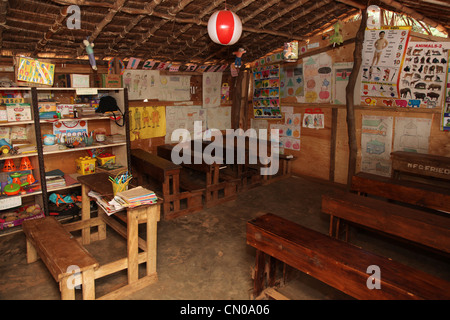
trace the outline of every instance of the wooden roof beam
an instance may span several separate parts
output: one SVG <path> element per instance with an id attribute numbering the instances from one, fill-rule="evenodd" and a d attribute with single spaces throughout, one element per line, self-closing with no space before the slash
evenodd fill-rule
<path id="1" fill-rule="evenodd" d="M 154 11 L 154 9 L 163 1 L 161 0 L 154 0 L 152 1 L 147 3 L 144 7 L 144 9 L 149 12 L 148 13 L 144 15 L 144 14 L 137 15 L 137 16 L 132 19 L 132 20 L 124 29 L 119 35 L 119 36 L 115 38 L 112 44 L 108 46 L 107 52 L 105 52 L 103 58 L 107 55 L 108 55 L 113 51 L 115 46 L 124 38 L 125 38 L 128 33 L 145 17 L 148 15 L 152 15 Z"/>
<path id="2" fill-rule="evenodd" d="M 68 7 L 64 7 L 60 10 L 59 14 L 55 20 L 54 24 L 52 25 L 48 31 L 44 36 L 36 45 L 35 49 L 32 56 L 36 56 L 38 52 L 42 50 L 48 42 L 49 39 L 56 33 L 60 30 L 61 30 L 63 21 L 66 19 L 68 12 Z"/>
<path id="3" fill-rule="evenodd" d="M 396 9 L 397 10 L 407 15 L 408 15 L 417 20 L 422 21 L 427 24 L 435 28 L 439 31 L 446 33 L 450 38 L 450 34 L 448 28 L 433 20 L 428 18 L 414 10 L 404 5 L 393 0 L 378 0 L 381 2 Z"/>

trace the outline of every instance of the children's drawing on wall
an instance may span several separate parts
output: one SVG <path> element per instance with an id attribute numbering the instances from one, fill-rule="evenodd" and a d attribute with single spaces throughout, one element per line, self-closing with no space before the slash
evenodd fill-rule
<path id="1" fill-rule="evenodd" d="M 146 106 L 142 107 L 129 107 L 130 131 L 130 140 L 132 141 L 142 139 L 149 139 L 149 138 L 165 136 L 166 132 L 165 107 L 161 106 Z"/>
<path id="2" fill-rule="evenodd" d="M 185 101 L 190 100 L 191 95 L 190 80 L 191 76 L 181 75 L 168 76 L 166 75 L 160 75 L 159 92 L 159 100 L 166 101 Z"/>
<path id="3" fill-rule="evenodd" d="M 450 49 L 450 43 L 426 42 L 410 42 L 406 51 L 405 62 L 402 69 L 399 86 L 401 99 L 406 101 L 407 107 L 425 107 L 430 108 L 441 107 L 444 100 L 446 86 L 445 81 L 448 68 L 448 49 Z"/>
<path id="4" fill-rule="evenodd" d="M 392 147 L 393 117 L 373 116 L 363 116 L 362 120 L 361 143 L 361 171 L 388 177 L 391 175 L 391 164 L 390 155 Z"/>
<path id="5" fill-rule="evenodd" d="M 333 66 L 334 73 L 333 82 L 333 87 L 332 91 L 333 95 L 333 100 L 335 104 L 346 104 L 346 89 L 352 70 L 353 66 L 353 62 L 344 62 L 342 63 L 335 63 Z"/>
<path id="6" fill-rule="evenodd" d="M 215 107 L 219 107 L 221 100 L 221 90 L 222 72 L 203 72 L 203 108 Z"/>
<path id="7" fill-rule="evenodd" d="M 409 39 L 410 27 L 384 27 L 380 29 L 366 29 L 362 55 L 361 77 L 362 81 L 361 90 L 361 99 L 364 103 L 367 97 L 374 97 L 397 98 L 399 94 L 397 85 L 406 49 Z"/>
<path id="8" fill-rule="evenodd" d="M 329 103 L 331 100 L 332 67 L 332 58 L 326 53 L 322 53 L 317 55 L 311 56 L 304 60 L 303 69 L 305 85 L 304 101 L 300 98 L 300 102 L 315 103 Z"/>
<path id="9" fill-rule="evenodd" d="M 207 128 L 210 129 L 216 129 L 221 130 L 232 129 L 231 126 L 231 107 L 218 107 L 216 108 L 209 108 L 205 111 L 207 111 Z"/>
<path id="10" fill-rule="evenodd" d="M 299 97 L 304 96 L 303 66 L 300 64 L 294 67 L 285 67 L 281 69 L 280 76 L 280 95 L 282 98 L 287 97 L 292 97 L 294 96 Z"/>
<path id="11" fill-rule="evenodd" d="M 429 140 L 431 125 L 432 120 L 423 118 L 409 118 L 397 117 L 395 124 L 394 151 L 402 151 L 422 153 L 428 153 Z"/>
<path id="12" fill-rule="evenodd" d="M 324 127 L 324 114 L 320 108 L 316 108 L 314 109 L 306 109 L 304 115 L 302 123 L 302 126 L 306 128 L 319 129 L 323 129 Z"/>
<path id="13" fill-rule="evenodd" d="M 207 118 L 206 109 L 204 109 L 200 106 L 185 106 L 181 107 L 177 106 L 166 106 L 166 133 L 165 142 L 170 143 L 179 142 L 179 140 L 171 140 L 172 133 L 177 129 L 186 129 L 189 131 L 191 139 L 202 139 L 203 133 L 206 129 Z M 202 125 L 202 131 L 195 135 L 194 128 L 194 123 L 197 121 L 201 121 Z"/>
<path id="14" fill-rule="evenodd" d="M 159 71 L 153 70 L 142 70 L 126 69 L 123 76 L 123 80 L 124 86 L 128 91 L 128 96 L 129 100 L 157 99 L 161 98 L 160 97 L 160 92 L 158 84 L 159 82 Z"/>

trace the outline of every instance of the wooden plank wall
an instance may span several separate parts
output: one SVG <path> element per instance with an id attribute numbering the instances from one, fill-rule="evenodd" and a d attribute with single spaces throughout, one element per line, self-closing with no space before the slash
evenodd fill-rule
<path id="1" fill-rule="evenodd" d="M 298 158 L 293 164 L 292 170 L 294 174 L 334 181 L 338 183 L 347 184 L 348 160 L 349 156 L 347 124 L 346 119 L 346 105 L 296 103 L 294 98 L 285 98 L 281 100 L 281 106 L 294 106 L 294 113 L 304 114 L 306 108 L 321 108 L 325 116 L 325 129 L 318 129 L 301 128 L 301 151 L 286 150 L 285 154 L 292 154 Z M 432 124 L 429 145 L 429 153 L 450 157 L 450 134 L 440 130 L 441 112 L 443 108 L 429 109 L 421 109 L 386 107 L 380 105 L 374 106 L 364 106 L 358 105 L 360 98 L 355 92 L 355 105 L 356 133 L 358 145 L 357 164 L 357 172 L 361 167 L 361 127 L 363 115 L 371 115 L 401 117 L 412 117 L 432 119 Z M 333 63 L 342 62 L 353 62 L 354 44 L 351 40 L 355 37 L 359 22 L 344 23 L 342 33 L 345 45 L 330 47 L 328 38 L 324 36 L 315 37 L 310 39 L 309 43 L 319 43 L 319 48 L 310 51 L 300 58 L 323 52 L 327 52 L 332 57 Z M 450 41 L 450 39 L 432 37 L 413 33 L 411 41 Z M 332 129 L 332 120 L 333 108 L 336 114 L 336 127 Z M 269 124 L 283 123 L 278 120 L 269 120 Z M 249 100 L 249 115 L 253 114 L 251 102 Z M 307 43 L 299 43 L 300 48 Z M 302 63 L 301 58 L 297 63 Z"/>

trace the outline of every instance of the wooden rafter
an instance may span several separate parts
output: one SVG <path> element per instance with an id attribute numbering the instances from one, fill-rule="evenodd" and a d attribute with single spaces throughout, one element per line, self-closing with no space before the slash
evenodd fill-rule
<path id="1" fill-rule="evenodd" d="M 162 20 L 157 24 L 148 32 L 143 36 L 142 40 L 137 42 L 130 48 L 130 52 L 132 52 L 138 47 L 142 45 L 148 41 L 154 34 L 154 33 L 169 21 L 169 20 Z M 194 0 L 183 0 L 179 2 L 178 6 L 173 8 L 169 11 L 168 15 L 172 17 L 173 18 L 169 19 L 173 21 L 175 19 L 175 15 L 179 12 L 183 10 L 183 8 L 193 1 Z"/>
<path id="2" fill-rule="evenodd" d="M 66 19 L 68 11 L 68 7 L 64 7 L 60 10 L 59 14 L 56 18 L 54 23 L 47 32 L 41 40 L 36 44 L 35 49 L 32 56 L 36 56 L 38 52 L 42 50 L 48 42 L 49 39 L 62 28 L 62 24 L 65 19 Z"/>
<path id="3" fill-rule="evenodd" d="M 93 33 L 89 36 L 89 40 L 90 42 L 94 42 L 98 35 L 102 32 L 103 28 L 111 22 L 114 17 L 123 7 L 126 1 L 127 0 L 117 0 L 119 1 L 115 1 L 113 7 L 109 9 L 108 13 L 100 23 L 96 25 L 96 26 Z M 79 49 L 77 51 L 77 56 L 81 55 L 85 48 L 83 44 L 81 44 Z"/>
<path id="4" fill-rule="evenodd" d="M 427 24 L 437 29 L 438 31 L 443 32 L 448 34 L 448 29 L 441 24 L 431 19 L 404 5 L 393 0 L 378 0 L 381 2 L 392 7 L 401 12 L 405 14 L 410 16 L 419 21 L 422 21 Z"/>
<path id="5" fill-rule="evenodd" d="M 143 14 L 138 15 L 134 17 L 131 21 L 118 36 L 114 40 L 108 47 L 108 49 L 106 53 L 104 53 L 104 57 L 111 53 L 114 48 L 122 39 L 126 37 L 126 36 L 142 19 L 148 15 L 151 15 L 156 7 L 163 1 L 161 0 L 154 0 L 150 2 L 148 2 L 145 6 L 145 10 L 149 12 L 149 13 L 145 15 Z"/>

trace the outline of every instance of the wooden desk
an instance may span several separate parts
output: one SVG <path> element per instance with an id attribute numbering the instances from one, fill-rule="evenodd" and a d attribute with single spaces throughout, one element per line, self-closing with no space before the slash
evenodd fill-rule
<path id="1" fill-rule="evenodd" d="M 438 179 L 450 180 L 450 158 L 441 156 L 401 151 L 391 152 L 393 177 L 398 179 L 400 173 L 407 173 L 427 177 L 440 178 Z"/>
<path id="2" fill-rule="evenodd" d="M 122 287 L 101 297 L 101 299 L 119 299 L 145 287 L 157 281 L 156 263 L 157 243 L 157 223 L 160 219 L 160 204 L 141 206 L 126 210 L 126 228 L 111 216 L 109 216 L 100 209 L 98 213 L 98 218 L 91 218 L 90 207 L 90 203 L 88 192 L 92 190 L 101 194 L 107 197 L 113 197 L 112 186 L 107 173 L 98 173 L 95 174 L 77 177 L 82 187 L 82 220 L 78 222 L 68 225 L 67 229 L 77 230 L 82 229 L 82 244 L 89 244 L 91 241 L 91 227 L 97 225 L 99 219 L 126 238 L 127 244 L 127 256 L 123 258 L 99 267 L 95 272 L 95 279 L 109 275 L 122 270 L 127 269 L 128 279 L 127 283 Z M 139 223 L 147 223 L 146 236 L 146 241 L 138 237 L 138 227 Z M 146 276 L 139 278 L 138 271 L 138 267 L 140 263 L 146 263 Z M 144 251 L 140 253 L 138 252 L 139 248 Z M 105 234 L 99 238 L 105 238 Z"/>

